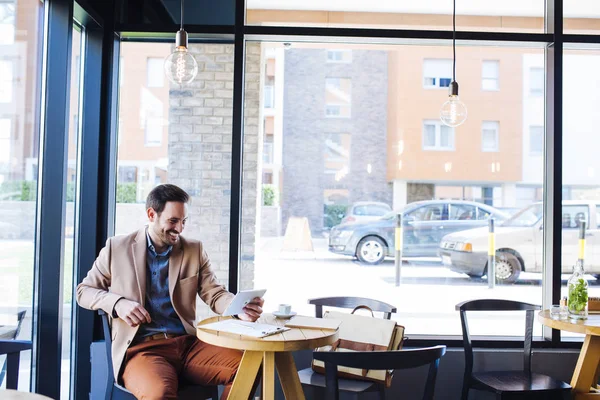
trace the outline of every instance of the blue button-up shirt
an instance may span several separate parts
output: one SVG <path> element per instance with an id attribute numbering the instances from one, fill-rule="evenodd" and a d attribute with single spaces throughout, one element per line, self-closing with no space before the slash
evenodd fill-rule
<path id="1" fill-rule="evenodd" d="M 157 254 L 148 232 L 146 230 L 147 242 L 147 273 L 146 286 L 145 307 L 152 319 L 151 323 L 142 324 L 139 329 L 138 334 L 139 337 L 160 333 L 166 333 L 180 335 L 184 335 L 186 331 L 172 304 L 169 292 L 169 278 L 168 274 L 169 266 L 169 259 L 172 249 L 170 245 L 164 253 Z"/>

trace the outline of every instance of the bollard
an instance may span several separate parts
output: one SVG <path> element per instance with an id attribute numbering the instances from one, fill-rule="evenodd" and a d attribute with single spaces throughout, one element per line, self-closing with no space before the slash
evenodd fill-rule
<path id="1" fill-rule="evenodd" d="M 401 271 L 402 257 L 403 237 L 402 218 L 402 213 L 398 213 L 396 221 L 397 221 L 395 231 L 395 258 L 396 280 L 396 287 L 400 286 Z"/>
<path id="2" fill-rule="evenodd" d="M 579 245 L 578 260 L 582 260 L 582 265 L 585 257 L 585 249 L 586 241 L 585 237 L 586 233 L 586 225 L 587 225 L 585 220 L 581 220 L 580 222 L 579 237 Z"/>
<path id="3" fill-rule="evenodd" d="M 493 289 L 495 286 L 495 234 L 494 219 L 490 218 L 488 222 L 489 231 L 488 240 L 488 267 L 487 271 L 488 283 L 488 288 Z"/>

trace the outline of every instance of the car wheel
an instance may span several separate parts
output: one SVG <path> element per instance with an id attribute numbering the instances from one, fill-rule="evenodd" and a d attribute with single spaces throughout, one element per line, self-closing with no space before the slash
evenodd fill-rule
<path id="1" fill-rule="evenodd" d="M 387 252 L 387 247 L 384 242 L 380 238 L 373 236 L 367 236 L 360 241 L 357 247 L 356 255 L 360 262 L 371 265 L 376 265 L 381 263 L 384 259 Z"/>
<path id="2" fill-rule="evenodd" d="M 496 282 L 501 284 L 504 283 L 512 283 L 516 282 L 520 274 L 522 267 L 519 259 L 512 254 L 504 252 L 497 252 L 496 257 L 495 270 Z"/>

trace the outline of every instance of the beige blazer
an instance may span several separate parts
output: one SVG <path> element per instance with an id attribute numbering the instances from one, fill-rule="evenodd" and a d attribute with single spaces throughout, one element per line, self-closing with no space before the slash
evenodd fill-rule
<path id="1" fill-rule="evenodd" d="M 88 274 L 77 287 L 77 301 L 80 306 L 92 310 L 103 309 L 108 315 L 112 315 L 115 304 L 122 297 L 144 305 L 147 267 L 146 262 L 147 246 L 146 227 L 128 235 L 109 238 Z M 234 296 L 220 285 L 211 269 L 210 262 L 201 242 L 180 237 L 179 244 L 173 247 L 169 262 L 169 291 L 172 303 L 188 334 L 196 335 L 196 330 L 194 325 L 197 294 L 216 314 L 221 314 Z M 133 339 L 139 327 L 132 328 L 124 321 L 116 317 L 112 322 L 112 358 L 114 374 L 117 382 L 126 351 Z"/>

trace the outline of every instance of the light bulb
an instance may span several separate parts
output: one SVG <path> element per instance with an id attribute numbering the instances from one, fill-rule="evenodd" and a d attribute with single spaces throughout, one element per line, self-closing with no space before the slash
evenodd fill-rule
<path id="1" fill-rule="evenodd" d="M 442 106 L 440 112 L 440 120 L 446 125 L 450 127 L 456 127 L 464 123 L 467 117 L 467 106 L 458 98 L 458 82 L 452 81 L 449 87 L 449 98 Z"/>
<path id="2" fill-rule="evenodd" d="M 164 67 L 167 78 L 175 84 L 182 86 L 191 83 L 197 75 L 198 69 L 198 65 L 194 57 L 189 53 L 187 48 L 179 45 L 165 60 Z"/>
<path id="3" fill-rule="evenodd" d="M 457 95 L 451 95 L 448 100 L 442 106 L 440 113 L 440 118 L 442 122 L 446 125 L 450 127 L 456 127 L 464 123 L 467 117 L 467 109 L 465 104 L 461 101 Z"/>

